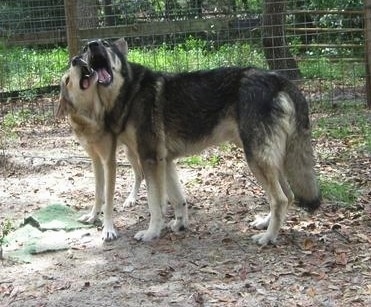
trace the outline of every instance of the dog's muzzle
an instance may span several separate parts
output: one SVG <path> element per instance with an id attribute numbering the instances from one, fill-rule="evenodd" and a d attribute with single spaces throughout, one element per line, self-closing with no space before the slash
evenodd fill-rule
<path id="1" fill-rule="evenodd" d="M 107 50 L 110 46 L 109 42 L 102 40 L 95 40 L 97 41 L 92 41 L 87 44 L 86 49 L 89 55 L 88 60 L 89 65 L 93 70 L 97 72 L 98 76 L 98 83 L 107 86 L 111 84 L 113 80 L 113 76 L 111 66 L 108 55 Z"/>
<path id="2" fill-rule="evenodd" d="M 84 90 L 90 87 L 92 83 L 93 78 L 95 77 L 96 73 L 91 67 L 89 67 L 88 63 L 80 57 L 79 56 L 75 56 L 71 61 L 72 68 L 73 67 L 78 67 L 81 69 L 80 86 L 81 89 Z"/>

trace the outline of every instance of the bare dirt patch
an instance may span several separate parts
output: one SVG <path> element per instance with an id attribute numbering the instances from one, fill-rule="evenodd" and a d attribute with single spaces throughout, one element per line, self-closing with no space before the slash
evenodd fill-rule
<path id="1" fill-rule="evenodd" d="M 371 215 L 368 172 L 354 174 L 357 178 L 362 176 L 365 190 L 353 207 L 349 208 L 327 202 L 312 216 L 295 208 L 291 209 L 276 246 L 259 247 L 249 238 L 258 231 L 248 227 L 255 215 L 268 212 L 268 204 L 262 191 L 250 175 L 240 150 L 209 149 L 205 156 L 218 154 L 218 162 L 211 165 L 188 166 L 183 163 L 179 164 L 179 170 L 190 206 L 190 229 L 182 235 L 175 235 L 166 229 L 159 240 L 149 243 L 136 242 L 133 237 L 136 232 L 147 227 L 149 220 L 145 190 L 142 186 L 138 203 L 135 207 L 123 209 L 122 205 L 128 193 L 132 179 L 130 168 L 121 151 L 118 156 L 119 162 L 115 200 L 115 224 L 119 233 L 118 241 L 101 243 L 99 229 L 90 229 L 89 234 L 72 241 L 68 250 L 33 256 L 31 263 L 20 263 L 9 260 L 2 260 L 0 274 L 0 306 L 7 306 L 371 306 L 371 300 Z M 0 220 L 11 219 L 16 226 L 31 212 L 52 203 L 64 203 L 84 213 L 92 206 L 94 195 L 94 180 L 89 160 L 72 136 L 67 125 L 63 123 L 58 125 L 25 127 L 17 130 L 17 138 L 6 142 L 1 164 L 0 199 Z M 347 170 L 352 169 L 350 161 L 344 161 Z M 322 161 L 318 168 L 326 169 L 326 163 Z M 172 208 L 168 209 L 168 220 L 172 215 Z"/>

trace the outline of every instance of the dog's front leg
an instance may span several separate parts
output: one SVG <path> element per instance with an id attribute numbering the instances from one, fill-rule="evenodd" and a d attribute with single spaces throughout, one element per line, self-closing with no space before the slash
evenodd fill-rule
<path id="1" fill-rule="evenodd" d="M 150 221 L 149 226 L 147 230 L 140 231 L 135 235 L 135 239 L 145 241 L 149 241 L 158 238 L 164 225 L 164 219 L 162 209 L 165 205 L 166 198 L 165 195 L 165 175 L 166 161 L 163 157 L 162 159 L 152 160 L 146 160 L 141 163 L 143 168 L 145 180 L 146 180 L 148 198 L 148 202 L 150 214 Z"/>
<path id="2" fill-rule="evenodd" d="M 117 238 L 117 234 L 114 227 L 113 220 L 113 202 L 115 186 L 116 176 L 116 141 L 113 137 L 108 141 L 104 142 L 104 147 L 102 146 L 103 165 L 104 171 L 104 183 L 105 189 L 104 194 L 105 204 L 103 212 L 103 223 L 102 238 L 104 241 L 108 241 L 113 240 Z"/>
<path id="3" fill-rule="evenodd" d="M 97 219 L 101 211 L 103 203 L 104 185 L 104 171 L 102 162 L 100 156 L 91 148 L 87 150 L 91 158 L 92 158 L 94 175 L 95 179 L 95 202 L 93 207 L 90 213 L 82 215 L 79 219 L 80 222 L 89 223 L 94 223 Z"/>

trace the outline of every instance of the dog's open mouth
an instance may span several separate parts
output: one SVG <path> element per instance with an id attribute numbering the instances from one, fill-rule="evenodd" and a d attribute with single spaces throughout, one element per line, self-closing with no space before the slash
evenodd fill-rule
<path id="1" fill-rule="evenodd" d="M 93 82 L 93 78 L 95 77 L 96 73 L 93 69 L 89 67 L 88 63 L 85 61 L 80 57 L 74 57 L 72 60 L 72 66 L 76 66 L 80 67 L 81 71 L 80 86 L 81 89 L 85 90 L 89 88 L 92 84 Z"/>
<path id="2" fill-rule="evenodd" d="M 112 71 L 108 61 L 103 55 L 99 54 L 92 54 L 89 60 L 90 66 L 93 70 L 97 72 L 98 76 L 98 83 L 107 86 L 112 82 Z"/>

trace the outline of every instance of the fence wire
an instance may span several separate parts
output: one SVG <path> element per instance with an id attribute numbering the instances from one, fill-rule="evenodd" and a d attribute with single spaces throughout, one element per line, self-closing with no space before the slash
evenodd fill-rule
<path id="1" fill-rule="evenodd" d="M 131 1 L 109 0 L 21 0 L 17 1 L 5 0 L 0 3 L 0 118 L 3 123 L 6 116 L 15 112 L 32 113 L 38 121 L 53 114 L 53 103 L 58 91 L 59 79 L 68 65 L 69 56 L 77 52 L 86 41 L 97 38 L 114 39 L 125 36 L 130 46 L 129 60 L 141 63 L 157 70 L 178 71 L 204 69 L 220 66 L 237 65 L 241 66 L 254 65 L 278 70 L 292 79 L 298 79 L 310 102 L 335 104 L 339 101 L 365 102 L 365 81 L 363 1 L 327 1 L 293 0 L 289 1 L 255 0 L 171 0 L 157 1 L 141 0 Z"/>

